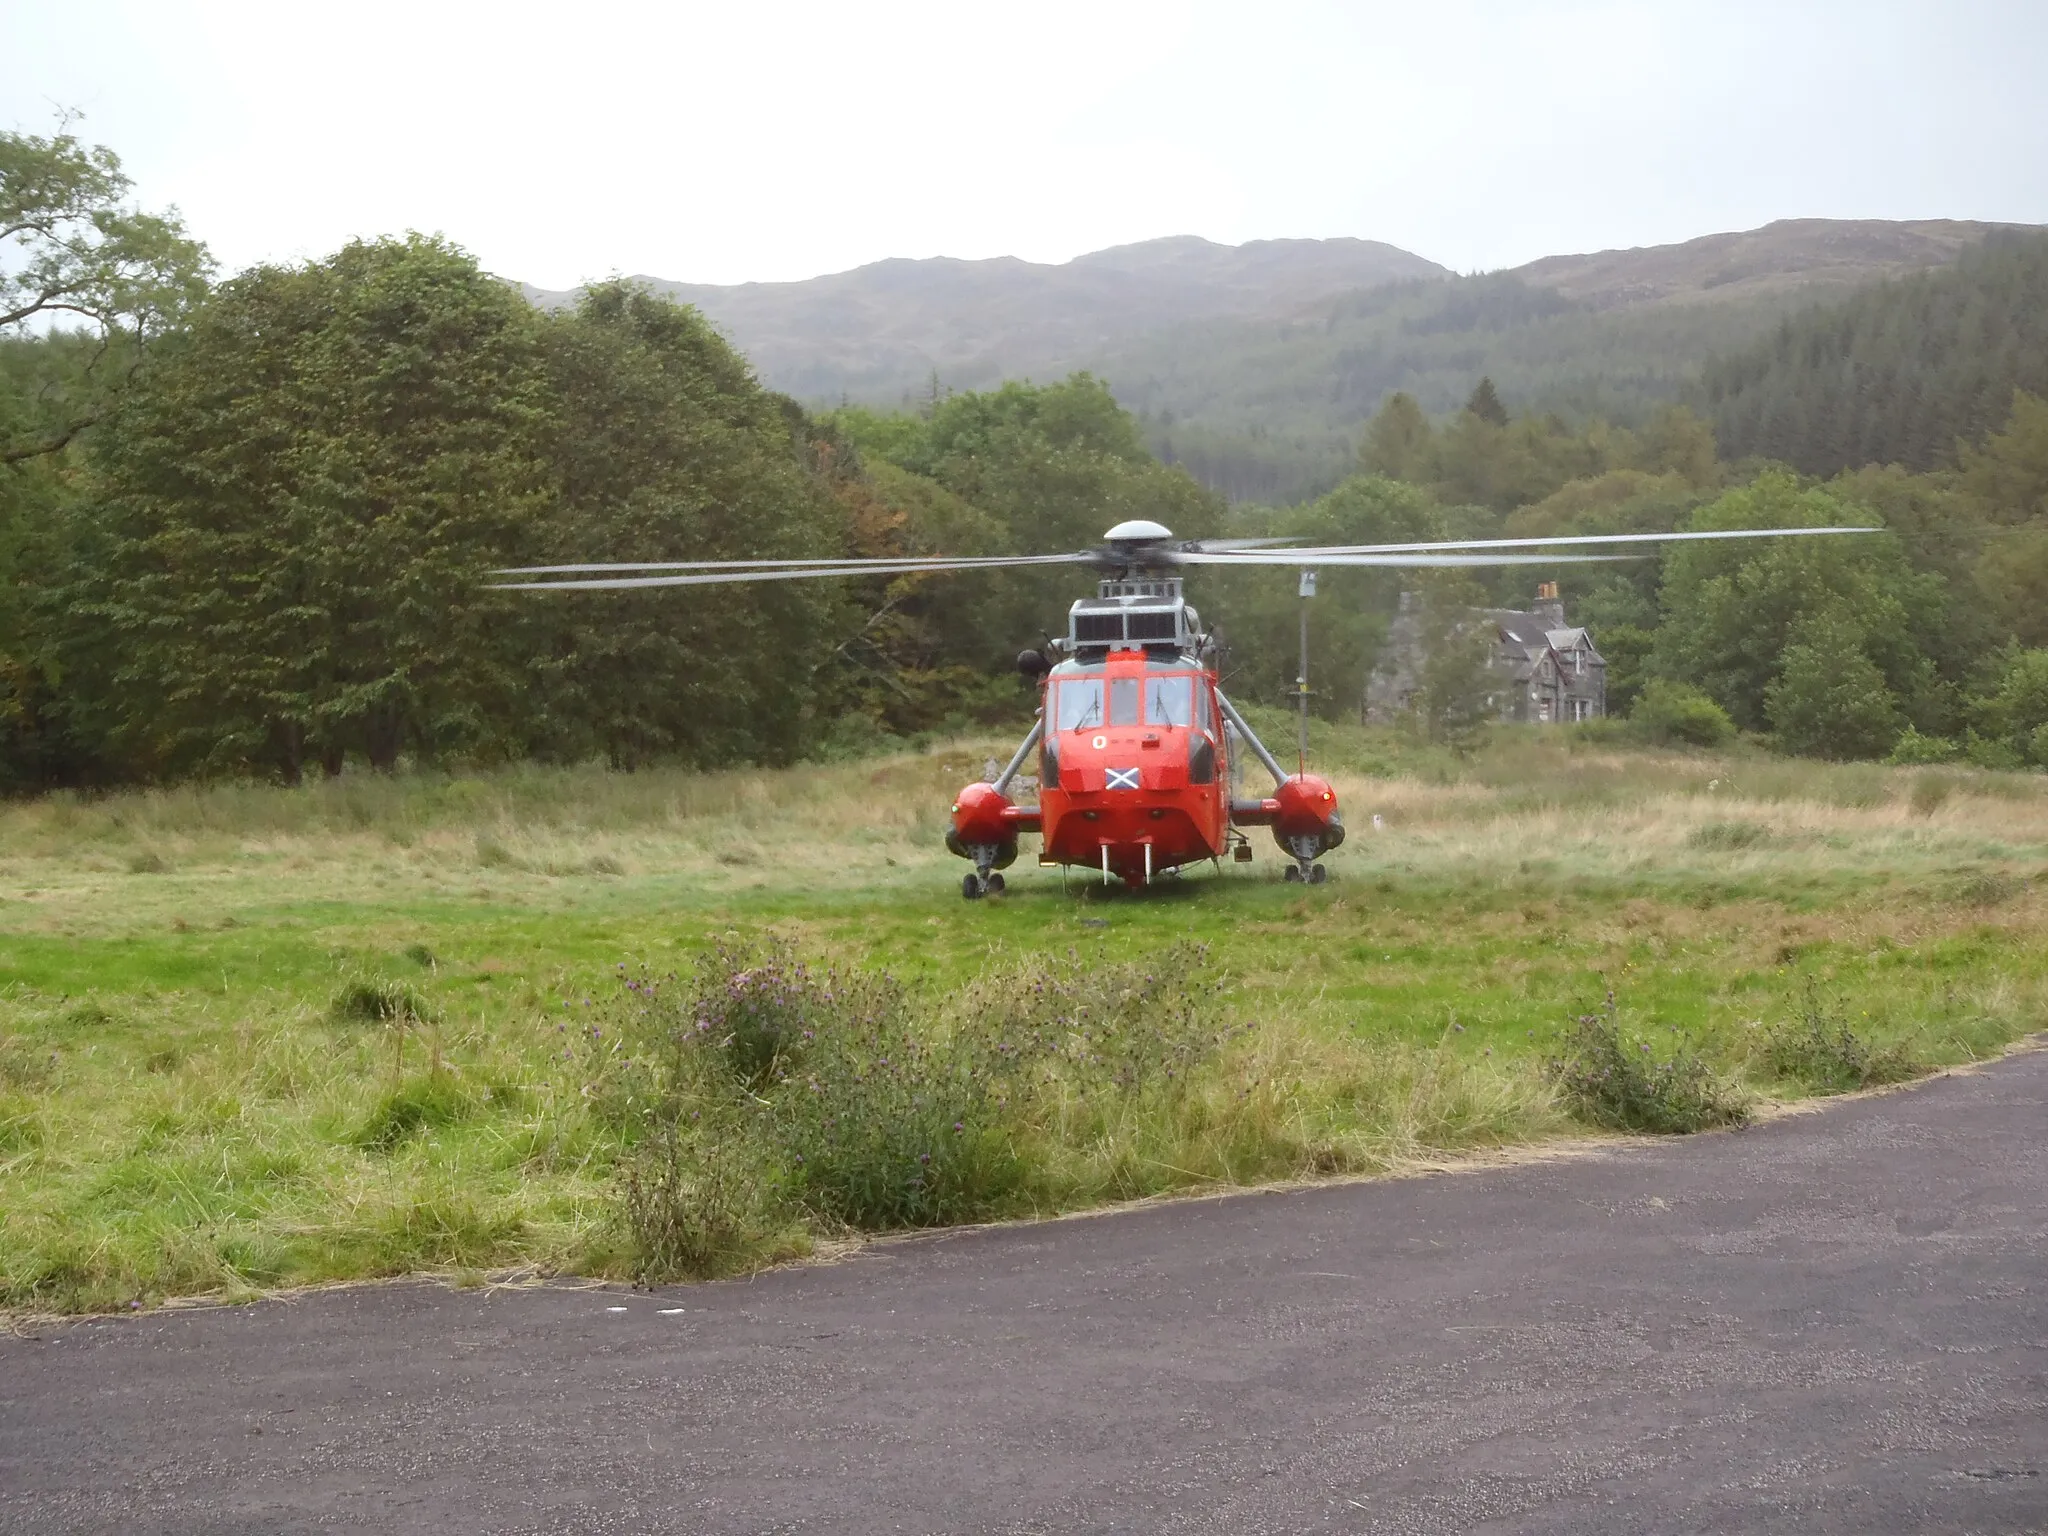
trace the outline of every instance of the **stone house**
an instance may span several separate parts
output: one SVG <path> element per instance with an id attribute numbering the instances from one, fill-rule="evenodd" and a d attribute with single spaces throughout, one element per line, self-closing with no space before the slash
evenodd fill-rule
<path id="1" fill-rule="evenodd" d="M 1494 640 L 1489 669 L 1497 690 L 1488 696 L 1501 721 L 1534 723 L 1571 722 L 1605 716 L 1606 664 L 1586 628 L 1569 626 L 1555 582 L 1540 585 L 1535 603 L 1527 610 L 1473 610 L 1472 623 L 1491 627 Z M 1413 593 L 1403 593 L 1383 650 L 1366 687 L 1363 715 L 1367 724 L 1392 724 L 1409 712 L 1420 683 L 1424 654 L 1421 604 Z"/>

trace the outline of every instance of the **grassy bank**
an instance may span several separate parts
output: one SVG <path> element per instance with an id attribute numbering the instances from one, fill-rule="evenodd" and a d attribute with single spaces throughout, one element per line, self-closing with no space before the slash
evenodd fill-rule
<path id="1" fill-rule="evenodd" d="M 1142 965 L 1178 942 L 1205 946 L 1216 1039 L 1186 1085 L 1113 1123 L 1036 1107 L 1002 1131 L 1035 1168 L 1002 1209 L 1047 1211 L 1175 1188 L 1352 1170 L 1557 1134 L 1590 1112 L 1547 1068 L 1571 1019 L 1598 1016 L 1611 988 L 1624 1033 L 1655 1060 L 1688 1050 L 1741 1093 L 1789 1097 L 1846 1084 L 1858 1052 L 1889 1074 L 1982 1056 L 2048 1021 L 2048 779 L 1616 751 L 1564 735 L 1506 734 L 1465 764 L 1358 731 L 1325 731 L 1315 749 L 1342 791 L 1353 833 L 1324 888 L 1284 887 L 1275 855 L 1130 899 L 1019 864 L 1008 897 L 968 907 L 939 843 L 951 791 L 1001 745 L 973 742 L 914 756 L 783 772 L 706 775 L 520 770 L 468 779 L 355 777 L 296 790 L 233 786 L 0 807 L 0 1305 L 86 1309 L 364 1275 L 515 1268 L 630 1274 L 638 1260 L 620 1191 L 635 1128 L 605 1110 L 597 1044 L 624 1025 L 616 969 L 682 977 L 718 935 L 777 933 L 824 962 L 889 969 L 918 1017 L 942 1030 L 995 974 Z M 798 1250 L 833 1228 L 797 1197 L 751 1233 L 756 1255 Z"/>

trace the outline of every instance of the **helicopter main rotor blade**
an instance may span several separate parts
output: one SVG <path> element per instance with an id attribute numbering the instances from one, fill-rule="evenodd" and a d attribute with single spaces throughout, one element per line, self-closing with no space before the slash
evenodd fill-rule
<path id="1" fill-rule="evenodd" d="M 1790 528 L 1746 530 L 1723 530 L 1446 541 L 1394 544 L 1314 546 L 1288 550 L 1284 564 L 1301 557 L 1301 563 L 1329 563 L 1328 557 L 1343 554 L 1391 554 L 1518 549 L 1566 548 L 1593 545 L 1659 543 L 1751 538 L 1814 536 L 1882 532 L 1874 527 L 1811 526 Z M 1257 557 L 1227 554 L 1219 563 L 1240 560 L 1253 561 Z"/>
<path id="2" fill-rule="evenodd" d="M 1069 553 L 1063 554 L 1015 556 L 923 556 L 595 563 L 493 569 L 492 575 L 562 575 L 662 571 L 813 570 L 839 572 L 864 569 L 880 572 L 930 568 L 947 570 L 1080 562 L 1096 558 L 1092 554 Z"/>
<path id="3" fill-rule="evenodd" d="M 495 583 L 492 590 L 618 590 L 817 578 L 840 578 L 932 572 L 981 570 L 1021 564 L 1073 563 L 1092 562 L 1093 556 L 1070 557 L 1028 557 L 1012 560 L 885 565 L 871 564 L 822 568 L 718 570 L 644 576 L 614 576 L 577 579 Z"/>
<path id="4" fill-rule="evenodd" d="M 1242 555 L 1223 553 L 1182 553 L 1172 557 L 1175 564 L 1221 567 L 1283 566 L 1437 567 L 1460 568 L 1511 565 L 1614 562 L 1645 558 L 1637 555 L 1586 553 L 1406 553 L 1402 552 L 1370 553 L 1341 549 L 1250 552 Z"/>

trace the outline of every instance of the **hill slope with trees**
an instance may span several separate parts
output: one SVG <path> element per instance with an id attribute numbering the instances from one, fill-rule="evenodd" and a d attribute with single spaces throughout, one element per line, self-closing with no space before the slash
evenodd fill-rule
<path id="1" fill-rule="evenodd" d="M 1997 227 L 1960 221 L 1797 220 L 1665 246 L 1546 258 L 1510 272 L 1462 277 L 1394 247 L 1358 240 L 1263 241 L 1232 248 L 1185 236 L 1097 252 L 1056 267 L 1016 261 L 890 261 L 804 282 L 721 286 L 635 280 L 702 311 L 753 363 L 767 384 L 819 407 L 848 403 L 902 409 L 945 392 L 1090 370 L 1140 419 L 1152 450 L 1233 499 L 1289 502 L 1319 493 L 1343 477 L 1358 430 L 1389 392 L 1407 391 L 1433 413 L 1454 412 L 1477 377 L 1486 373 L 1527 408 L 1641 422 L 1661 403 L 1689 396 L 1708 357 L 1742 348 L 1814 298 L 1950 262 Z M 566 303 L 572 295 L 534 294 L 544 304 Z"/>
<path id="2" fill-rule="evenodd" d="M 1732 454 L 1781 460 L 1809 473 L 1827 474 L 1869 463 L 1897 463 L 1919 471 L 1956 463 L 1957 443 L 1977 440 L 2003 423 L 2015 389 L 2048 394 L 2048 235 L 1997 232 L 1947 269 L 1880 284 L 1842 302 L 1789 317 L 1766 339 L 1713 362 L 1704 373 L 1704 395 L 1723 443 Z"/>

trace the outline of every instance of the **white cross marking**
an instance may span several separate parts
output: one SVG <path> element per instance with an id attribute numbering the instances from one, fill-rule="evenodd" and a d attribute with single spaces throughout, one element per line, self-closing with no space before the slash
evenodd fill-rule
<path id="1" fill-rule="evenodd" d="M 1139 788 L 1140 769 L 1136 767 L 1128 768 L 1108 768 L 1107 773 L 1106 789 L 1112 790 L 1123 789 L 1135 790 Z"/>

